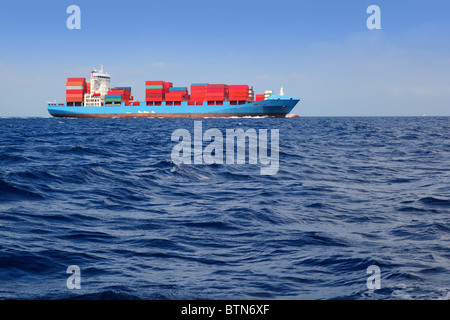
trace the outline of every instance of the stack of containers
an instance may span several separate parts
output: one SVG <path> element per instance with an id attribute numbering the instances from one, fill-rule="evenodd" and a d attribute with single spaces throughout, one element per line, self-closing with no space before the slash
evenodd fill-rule
<path id="1" fill-rule="evenodd" d="M 265 95 L 263 94 L 256 94 L 255 97 L 255 101 L 261 101 L 265 100 Z"/>
<path id="2" fill-rule="evenodd" d="M 209 101 L 225 101 L 228 97 L 228 85 L 222 84 L 210 84 L 208 85 L 207 86 L 207 91 L 206 100 Z"/>
<path id="3" fill-rule="evenodd" d="M 111 91 L 108 91 L 107 95 L 105 95 L 105 103 L 109 104 L 112 103 L 121 103 L 122 101 L 122 95 Z"/>
<path id="4" fill-rule="evenodd" d="M 132 100 L 131 93 L 131 87 L 115 87 L 117 88 L 113 88 L 109 91 L 114 95 L 122 95 L 122 101 L 125 102 L 130 102 L 128 101 Z"/>
<path id="5" fill-rule="evenodd" d="M 167 83 L 163 81 L 146 81 L 146 102 L 160 102 L 164 101 L 165 97 L 165 94 L 172 84 L 171 83 Z"/>
<path id="6" fill-rule="evenodd" d="M 191 102 L 195 102 L 197 104 L 202 104 L 204 100 L 205 101 L 206 101 L 207 93 L 207 88 L 208 84 L 206 83 L 198 83 L 194 84 L 191 84 L 191 93 L 190 100 Z"/>
<path id="7" fill-rule="evenodd" d="M 166 93 L 173 87 L 173 83 L 169 82 L 164 82 L 164 83 L 163 87 Z"/>
<path id="8" fill-rule="evenodd" d="M 83 102 L 84 100 L 84 95 L 86 92 L 86 78 L 68 78 L 66 84 L 66 102 L 72 103 L 77 102 Z"/>
<path id="9" fill-rule="evenodd" d="M 166 101 L 177 102 L 185 101 L 189 99 L 189 95 L 188 90 L 186 87 L 171 87 L 167 93 L 165 95 L 165 99 Z"/>
<path id="10" fill-rule="evenodd" d="M 117 88 L 113 88 L 108 91 L 107 95 L 105 95 L 105 103 L 119 103 L 123 102 L 127 103 L 130 101 L 131 97 L 131 88 L 129 87 L 115 87 Z"/>
<path id="11" fill-rule="evenodd" d="M 250 90 L 248 85 L 230 85 L 229 88 L 229 101 L 248 101 L 249 97 L 249 90 Z"/>

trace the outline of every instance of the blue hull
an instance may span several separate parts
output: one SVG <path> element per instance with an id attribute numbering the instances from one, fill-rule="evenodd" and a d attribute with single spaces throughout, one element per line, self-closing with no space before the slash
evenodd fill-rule
<path id="1" fill-rule="evenodd" d="M 238 105 L 232 105 L 229 101 L 225 101 L 222 105 L 210 105 L 206 102 L 201 105 L 188 105 L 188 102 L 181 102 L 181 106 L 169 105 L 163 102 L 159 106 L 153 105 L 149 105 L 145 102 L 140 102 L 140 106 L 127 106 L 123 103 L 115 106 L 88 107 L 80 106 L 67 106 L 66 102 L 65 104 L 48 103 L 48 112 L 53 116 L 60 117 L 99 118 L 126 118 L 149 117 L 172 118 L 196 118 L 219 117 L 248 117 L 257 116 L 280 117 L 286 117 L 292 110 L 300 100 L 299 98 L 272 95 L 266 100 Z"/>

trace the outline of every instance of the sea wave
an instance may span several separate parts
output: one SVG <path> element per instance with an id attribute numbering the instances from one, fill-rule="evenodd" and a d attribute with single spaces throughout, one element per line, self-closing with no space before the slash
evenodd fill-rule
<path id="1" fill-rule="evenodd" d="M 203 121 L 203 128 L 255 128 L 280 129 L 279 170 L 274 176 L 261 176 L 260 165 L 198 164 L 176 164 L 171 159 L 171 133 L 180 127 L 193 131 L 193 119 L 0 119 L 0 274 L 2 299 L 81 299 L 85 300 L 194 299 L 447 299 L 450 290 L 449 273 L 450 221 L 448 217 L 450 200 L 448 180 L 450 149 L 448 118 L 383 118 L 209 119 Z M 81 290 L 74 291 L 67 288 L 67 267 L 78 265 L 81 271 Z M 368 268 L 374 265 L 381 269 L 381 290 L 367 289 Z"/>

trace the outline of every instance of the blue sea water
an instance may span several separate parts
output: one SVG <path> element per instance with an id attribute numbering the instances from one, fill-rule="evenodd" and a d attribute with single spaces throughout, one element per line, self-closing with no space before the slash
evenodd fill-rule
<path id="1" fill-rule="evenodd" d="M 275 175 L 261 175 L 258 165 L 176 165 L 171 159 L 173 130 L 183 128 L 193 132 L 194 121 L 185 119 L 103 119 L 9 118 L 0 120 L 0 299 L 366 299 L 450 299 L 450 117 L 345 117 L 341 118 L 258 119 L 203 119 L 203 129 L 216 128 L 224 132 L 228 128 L 279 129 L 279 172 Z M 66 272 L 70 265 L 79 266 L 81 273 L 81 289 L 69 289 L 65 283 L 71 275 Z M 367 268 L 372 265 L 379 266 L 380 290 L 369 289 Z"/>

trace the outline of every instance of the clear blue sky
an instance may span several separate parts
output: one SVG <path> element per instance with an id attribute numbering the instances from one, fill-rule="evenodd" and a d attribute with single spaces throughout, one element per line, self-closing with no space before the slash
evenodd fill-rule
<path id="1" fill-rule="evenodd" d="M 192 83 L 201 82 L 253 85 L 258 94 L 269 88 L 277 91 L 284 85 L 285 94 L 303 98 L 294 113 L 305 116 L 320 116 L 439 115 L 450 116 L 450 2 L 446 0 L 421 1 L 387 0 L 248 1 L 244 0 L 210 1 L 102 1 L 19 1 L 3 2 L 0 13 L 0 116 L 47 116 L 46 101 L 65 101 L 65 81 L 67 77 L 89 77 L 90 70 L 103 64 L 112 77 L 112 86 L 132 85 L 134 97 L 143 100 L 145 80 L 159 80 L 172 81 L 177 86 L 188 86 Z M 81 7 L 81 30 L 70 30 L 66 28 L 67 8 L 71 3 Z M 369 15 L 365 10 L 373 3 L 381 8 L 381 30 L 370 30 L 365 26 Z"/>

